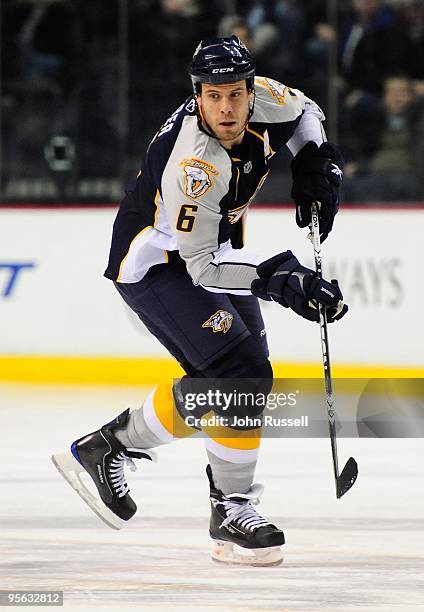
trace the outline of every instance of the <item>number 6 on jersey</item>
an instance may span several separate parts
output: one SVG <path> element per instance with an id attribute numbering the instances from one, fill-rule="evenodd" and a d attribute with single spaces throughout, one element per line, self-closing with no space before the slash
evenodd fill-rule
<path id="1" fill-rule="evenodd" d="M 195 219 L 195 216 L 191 214 L 186 214 L 189 212 L 196 212 L 198 209 L 198 205 L 192 204 L 183 204 L 180 209 L 177 221 L 176 228 L 179 231 L 188 233 L 192 231 Z"/>

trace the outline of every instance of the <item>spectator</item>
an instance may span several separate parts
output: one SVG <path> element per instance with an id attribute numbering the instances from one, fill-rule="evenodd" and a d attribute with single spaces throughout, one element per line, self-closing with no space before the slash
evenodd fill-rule
<path id="1" fill-rule="evenodd" d="M 283 67 L 281 41 L 279 31 L 276 25 L 270 22 L 261 23 L 253 31 L 247 20 L 237 15 L 228 15 L 221 20 L 218 29 L 218 35 L 223 37 L 234 35 L 238 36 L 250 51 L 254 54 L 257 67 L 257 74 L 266 74 L 281 80 L 281 74 Z"/>
<path id="2" fill-rule="evenodd" d="M 337 45 L 337 33 L 332 24 L 328 23 L 328 11 L 327 3 L 324 3 L 319 0 L 306 0 L 304 4 L 305 25 L 303 39 L 304 37 L 304 48 L 303 73 L 304 83 L 299 87 L 308 91 L 308 95 L 318 102 L 324 108 L 328 108 L 328 102 L 327 98 L 328 88 L 327 82 L 329 70 L 329 56 L 332 45 Z M 300 67 L 302 70 L 302 62 Z"/>
<path id="3" fill-rule="evenodd" d="M 140 147 L 146 146 L 153 136 L 155 127 L 162 122 L 174 111 L 179 100 L 189 96 L 191 92 L 185 69 L 192 55 L 192 49 L 199 39 L 215 35 L 219 17 L 216 1 L 204 0 L 137 0 L 130 13 L 129 34 L 129 74 L 130 136 L 128 153 L 131 160 L 132 168 L 139 165 L 138 158 Z"/>
<path id="4" fill-rule="evenodd" d="M 407 0 L 403 10 L 403 14 L 408 32 L 410 45 L 408 59 L 408 64 L 411 77 L 416 80 L 416 85 L 422 94 L 424 94 L 424 4 L 422 0 Z"/>
<path id="5" fill-rule="evenodd" d="M 424 150 L 424 127 L 423 108 L 424 100 L 416 95 L 412 80 L 406 76 L 400 75 L 387 78 L 384 83 L 384 96 L 382 102 L 373 102 L 369 96 L 364 96 L 356 102 L 351 111 L 351 132 L 354 145 L 351 149 L 356 150 L 356 155 L 346 164 L 344 185 L 346 199 L 352 201 L 387 200 L 409 200 L 418 199 L 420 194 L 420 184 L 423 180 L 422 162 L 417 152 Z"/>
<path id="6" fill-rule="evenodd" d="M 209 0 L 132 0 L 128 4 L 128 78 L 128 108 L 118 105 L 118 88 L 125 85 L 125 73 L 118 59 L 124 57 L 119 25 L 119 3 L 100 0 L 10 0 L 2 4 L 2 126 L 3 148 L 9 152 L 3 161 L 4 187 L 11 178 L 39 178 L 49 172 L 42 150 L 53 135 L 64 134 L 71 137 L 77 152 L 73 170 L 75 179 L 124 174 L 119 161 L 125 146 L 128 174 L 139 164 L 138 151 L 153 135 L 153 127 L 168 117 L 175 108 L 176 101 L 191 93 L 181 69 L 188 62 L 195 40 L 212 35 L 238 35 L 257 57 L 257 71 L 289 84 L 293 83 L 327 109 L 329 48 L 337 43 L 337 33 L 328 22 L 327 3 L 320 0 Z M 383 134 L 392 120 L 378 102 L 388 71 L 406 74 L 414 80 L 413 109 L 419 104 L 417 94 L 424 95 L 424 0 L 351 0 L 338 3 L 339 20 L 343 27 L 339 36 L 342 79 L 333 81 L 335 87 L 339 82 L 345 95 L 339 111 L 344 146 L 353 164 L 349 165 L 355 182 L 370 170 L 366 165 L 384 143 Z M 260 196 L 274 202 L 277 196 L 271 179 Z M 405 122 L 421 133 L 415 111 L 407 110 Z M 129 112 L 127 139 L 121 129 L 125 112 Z"/>
<path id="7" fill-rule="evenodd" d="M 254 42 L 251 29 L 245 19 L 238 15 L 226 15 L 220 22 L 218 28 L 218 36 L 227 37 L 234 35 L 238 36 L 242 42 L 246 45 L 247 48 L 253 52 Z"/>
<path id="8" fill-rule="evenodd" d="M 303 24 L 303 11 L 296 0 L 261 0 L 258 2 L 254 2 L 246 15 L 246 20 L 253 34 L 254 50 L 258 74 L 265 74 L 280 81 L 289 82 L 298 74 L 301 55 Z"/>
<path id="9" fill-rule="evenodd" d="M 394 72 L 407 72 L 408 44 L 406 28 L 393 9 L 381 0 L 353 0 L 353 12 L 341 29 L 341 73 L 345 78 L 348 91 L 359 90 L 380 94 L 384 79 Z"/>
<path id="10" fill-rule="evenodd" d="M 2 9 L 3 22 L 2 57 L 2 133 L 3 147 L 8 152 L 3 161 L 3 171 L 5 179 L 20 177 L 36 178 L 44 175 L 49 171 L 43 155 L 43 148 L 55 131 L 63 131 L 63 110 L 67 93 L 69 65 L 71 53 L 71 40 L 68 29 L 64 26 L 70 13 L 67 4 L 61 0 L 49 0 L 39 3 L 24 0 L 20 2 L 11 2 Z"/>

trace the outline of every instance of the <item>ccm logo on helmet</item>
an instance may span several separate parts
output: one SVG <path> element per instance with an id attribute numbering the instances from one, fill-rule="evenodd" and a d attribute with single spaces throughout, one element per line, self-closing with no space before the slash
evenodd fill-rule
<path id="1" fill-rule="evenodd" d="M 225 73 L 232 72 L 234 71 L 234 67 L 230 67 L 226 68 L 217 68 L 212 70 L 213 75 L 214 74 L 219 73 Z"/>

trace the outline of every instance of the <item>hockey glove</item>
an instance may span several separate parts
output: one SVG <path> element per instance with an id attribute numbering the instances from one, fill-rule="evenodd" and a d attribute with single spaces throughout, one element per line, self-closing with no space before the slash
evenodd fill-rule
<path id="1" fill-rule="evenodd" d="M 320 202 L 319 219 L 320 224 L 321 242 L 325 240 L 332 229 L 334 218 L 338 211 L 344 159 L 336 146 L 329 142 L 323 142 L 319 148 L 315 142 L 310 141 L 302 148 L 293 159 L 291 164 L 293 181 L 291 195 L 296 205 L 296 222 L 299 227 L 305 227 L 311 224 L 311 204 L 316 201 Z"/>
<path id="2" fill-rule="evenodd" d="M 315 271 L 301 265 L 290 250 L 273 257 L 260 264 L 257 268 L 257 272 L 260 278 L 253 280 L 251 287 L 252 294 L 262 299 L 269 301 L 273 300 L 286 308 L 290 308 L 297 314 L 311 321 L 319 321 L 317 302 L 321 303 L 326 308 L 328 324 L 345 316 L 349 306 L 343 303 L 343 297 L 336 280 L 329 282 L 318 277 Z"/>

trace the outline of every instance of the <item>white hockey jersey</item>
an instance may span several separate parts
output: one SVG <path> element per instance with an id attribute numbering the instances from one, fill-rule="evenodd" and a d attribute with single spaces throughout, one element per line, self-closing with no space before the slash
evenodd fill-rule
<path id="1" fill-rule="evenodd" d="M 197 117 L 194 98 L 187 99 L 162 126 L 149 146 L 136 181 L 128 187 L 115 221 L 109 261 L 105 276 L 120 283 L 134 283 L 142 279 L 152 265 L 168 263 L 169 251 L 178 251 L 186 264 L 187 270 L 196 285 L 201 284 L 206 290 L 249 295 L 251 282 L 256 276 L 257 258 L 243 248 L 243 227 L 249 205 L 268 175 L 268 163 L 271 157 L 286 144 L 294 155 L 307 141 L 314 140 L 319 145 L 326 139 L 321 123 L 325 118 L 320 108 L 300 91 L 283 85 L 272 79 L 255 77 L 256 97 L 254 111 L 246 128 L 242 143 L 228 150 L 204 130 Z"/>

